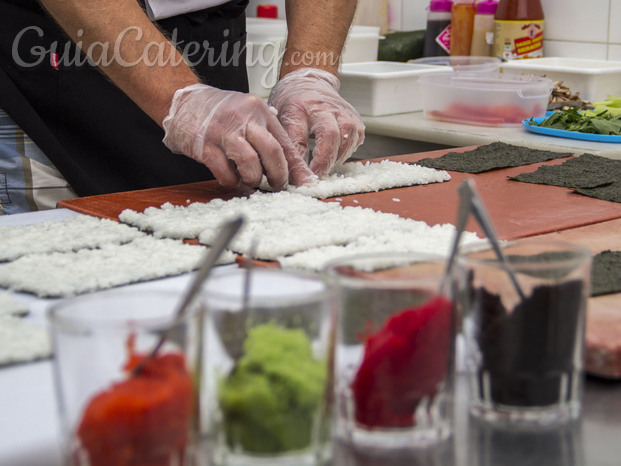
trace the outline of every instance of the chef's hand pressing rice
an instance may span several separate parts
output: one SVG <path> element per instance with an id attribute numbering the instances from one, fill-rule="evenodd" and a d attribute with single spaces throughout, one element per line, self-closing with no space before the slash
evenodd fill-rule
<path id="1" fill-rule="evenodd" d="M 250 187 L 258 187 L 264 174 L 274 190 L 285 189 L 288 184 L 301 185 L 315 179 L 313 174 L 276 117 L 275 111 L 256 95 L 222 90 L 202 84 L 194 84 L 176 91 L 168 114 L 163 121 L 165 133 L 164 144 L 174 152 L 184 154 L 207 166 L 223 187 L 241 184 Z"/>
<path id="2" fill-rule="evenodd" d="M 311 170 L 320 177 L 327 175 L 332 167 L 347 160 L 364 140 L 364 125 L 357 111 L 339 95 L 340 80 L 330 72 L 313 68 L 301 68 L 286 74 L 271 91 L 268 103 L 277 109 L 280 121 L 304 159 L 308 161 L 308 136 L 314 137 L 316 142 L 310 165 Z"/>

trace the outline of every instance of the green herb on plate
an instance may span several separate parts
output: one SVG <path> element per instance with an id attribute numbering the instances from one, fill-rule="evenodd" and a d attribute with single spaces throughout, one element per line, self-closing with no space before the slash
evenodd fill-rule
<path id="1" fill-rule="evenodd" d="M 538 123 L 532 117 L 529 121 L 530 125 L 562 130 L 586 133 L 608 135 L 621 135 L 621 114 L 614 114 L 608 111 L 594 112 L 580 112 L 575 108 L 555 112 L 545 119 Z"/>
<path id="2" fill-rule="evenodd" d="M 614 115 L 618 115 L 621 114 L 621 97 L 617 96 L 608 95 L 608 97 L 606 100 L 602 101 L 593 102 L 594 109 L 585 113 L 588 114 L 592 114 L 599 113 L 603 111 L 606 111 Z"/>

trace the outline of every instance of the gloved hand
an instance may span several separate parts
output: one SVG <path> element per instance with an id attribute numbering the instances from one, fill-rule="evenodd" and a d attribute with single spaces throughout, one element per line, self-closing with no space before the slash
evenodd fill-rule
<path id="1" fill-rule="evenodd" d="M 278 118 L 303 157 L 308 161 L 308 137 L 314 137 L 316 142 L 310 165 L 311 170 L 320 177 L 325 176 L 335 164 L 346 161 L 364 140 L 364 125 L 357 111 L 339 95 L 340 79 L 327 71 L 311 68 L 303 68 L 286 74 L 273 88 L 267 103 L 278 110 Z"/>
<path id="2" fill-rule="evenodd" d="M 315 178 L 276 117 L 275 111 L 256 95 L 222 90 L 202 84 L 194 84 L 176 91 L 168 114 L 163 121 L 165 136 L 163 142 L 172 152 L 184 154 L 207 166 L 222 186 L 233 186 L 239 183 L 251 187 L 258 187 L 264 173 L 271 187 L 276 190 L 285 189 L 289 181 L 295 185 L 305 184 Z"/>

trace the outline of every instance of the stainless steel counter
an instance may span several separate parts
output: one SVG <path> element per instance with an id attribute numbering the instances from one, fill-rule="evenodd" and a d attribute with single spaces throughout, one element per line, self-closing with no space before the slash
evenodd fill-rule
<path id="1" fill-rule="evenodd" d="M 621 383 L 591 378 L 586 381 L 582 420 L 569 425 L 549 431 L 537 432 L 521 432 L 496 429 L 469 416 L 467 410 L 467 379 L 462 373 L 457 380 L 457 395 L 455 405 L 455 429 L 453 437 L 440 446 L 416 453 L 406 453 L 382 454 L 378 452 L 358 451 L 341 444 L 336 444 L 334 465 L 353 466 L 581 466 L 615 466 L 621 464 L 621 459 L 618 450 L 621 426 Z"/>

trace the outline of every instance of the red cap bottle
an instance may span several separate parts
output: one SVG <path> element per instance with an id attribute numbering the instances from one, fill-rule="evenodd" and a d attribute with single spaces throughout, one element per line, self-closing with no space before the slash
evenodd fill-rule
<path id="1" fill-rule="evenodd" d="M 277 5 L 267 4 L 262 4 L 257 6 L 257 17 L 262 18 L 270 18 L 274 19 L 278 18 L 278 9 Z"/>

